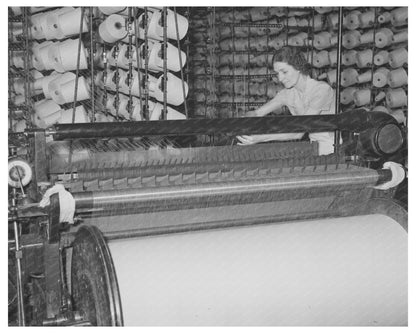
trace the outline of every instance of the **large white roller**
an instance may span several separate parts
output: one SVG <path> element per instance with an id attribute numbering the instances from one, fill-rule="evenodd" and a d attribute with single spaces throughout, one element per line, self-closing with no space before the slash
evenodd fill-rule
<path id="1" fill-rule="evenodd" d="M 367 215 L 363 216 L 279 224 L 272 224 L 112 241 L 108 243 L 115 268 L 120 294 L 124 325 L 186 326 L 191 325 L 227 326 L 328 325 L 378 326 L 407 324 L 407 233 L 397 222 L 384 215 Z"/>

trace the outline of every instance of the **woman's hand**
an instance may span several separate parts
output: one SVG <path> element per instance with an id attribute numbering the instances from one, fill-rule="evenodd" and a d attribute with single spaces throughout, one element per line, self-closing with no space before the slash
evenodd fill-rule
<path id="1" fill-rule="evenodd" d="M 263 142 L 262 135 L 242 135 L 240 136 L 236 136 L 236 137 L 240 142 L 236 143 L 239 145 L 250 145 L 255 144 L 261 142 Z"/>

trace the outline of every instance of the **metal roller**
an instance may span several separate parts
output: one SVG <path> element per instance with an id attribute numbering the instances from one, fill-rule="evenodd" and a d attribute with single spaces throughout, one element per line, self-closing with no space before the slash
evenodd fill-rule
<path id="1" fill-rule="evenodd" d="M 143 122 L 106 123 L 84 124 L 57 124 L 47 132 L 53 134 L 54 140 L 60 140 L 80 138 L 117 137 L 142 136 L 194 135 L 203 135 L 223 133 L 231 135 L 277 133 L 306 132 L 316 132 L 340 130 L 346 130 L 354 132 L 360 132 L 373 127 L 377 124 L 395 123 L 395 118 L 383 112 L 369 112 L 359 109 L 335 115 L 320 115 L 261 117 L 217 119 L 200 119 L 170 120 Z"/>
<path id="2" fill-rule="evenodd" d="M 375 325 L 402 326 L 407 325 L 407 233 L 395 220 L 383 215 L 365 215 L 344 218 L 303 221 L 292 223 L 258 225 L 223 229 L 188 232 L 179 234 L 112 240 L 107 241 L 95 226 L 84 226 L 76 233 L 72 262 L 72 291 L 75 309 L 86 315 L 85 319 L 95 325 L 162 326 L 340 326 L 371 326 Z"/>

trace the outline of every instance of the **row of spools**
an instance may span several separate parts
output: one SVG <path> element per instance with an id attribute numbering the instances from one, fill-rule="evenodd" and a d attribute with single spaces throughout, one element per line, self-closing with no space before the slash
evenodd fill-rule
<path id="1" fill-rule="evenodd" d="M 341 103 L 346 104 L 353 103 L 357 106 L 367 106 L 371 104 L 383 102 L 389 108 L 399 108 L 407 105 L 406 89 L 401 88 L 408 82 L 407 70 L 408 56 L 407 49 L 403 45 L 408 40 L 407 23 L 407 8 L 381 8 L 377 10 L 373 8 L 358 8 L 348 12 L 344 17 L 343 24 L 345 31 L 342 38 L 342 66 L 357 66 L 359 70 L 351 68 L 343 68 L 341 75 L 341 87 L 344 88 L 341 94 Z M 326 13 L 319 9 L 320 13 L 315 16 L 314 27 L 315 33 L 310 38 L 310 31 L 295 31 L 293 27 L 304 27 L 308 19 L 293 16 L 286 19 L 286 23 L 291 30 L 275 35 L 261 36 L 256 34 L 261 28 L 249 28 L 243 25 L 221 29 L 219 45 L 222 51 L 213 62 L 217 67 L 213 70 L 216 75 L 228 75 L 232 80 L 234 75 L 243 75 L 250 82 L 250 76 L 270 73 L 270 56 L 256 53 L 250 55 L 250 51 L 268 51 L 281 48 L 286 45 L 299 46 L 307 46 L 305 56 L 314 68 L 321 70 L 328 67 L 327 72 L 320 75 L 319 79 L 327 80 L 332 85 L 336 84 L 337 51 L 336 46 L 338 37 L 336 30 L 322 31 L 323 22 L 333 29 L 338 29 L 338 13 L 334 11 Z M 250 15 L 243 16 L 230 11 L 225 15 L 219 15 L 220 19 L 230 15 L 234 15 L 234 23 L 240 23 L 235 21 L 235 17 L 241 16 L 243 20 L 248 19 Z M 224 96 L 223 91 L 217 91 L 217 95 Z M 376 87 L 379 91 L 374 92 L 371 86 Z M 234 51 L 246 51 L 246 53 L 235 53 Z M 382 25 L 389 23 L 390 29 Z M 202 68 L 197 74 L 204 74 Z M 224 101 L 230 98 L 226 97 L 219 100 Z M 377 25 L 381 28 L 374 29 Z M 235 38 L 230 38 L 231 33 Z"/>
<path id="2" fill-rule="evenodd" d="M 29 33 L 28 37 L 31 41 L 29 50 L 19 50 L 11 52 L 10 64 L 19 69 L 25 68 L 25 53 L 28 52 L 30 73 L 32 79 L 26 87 L 30 90 L 26 92 L 24 78 L 15 78 L 11 89 L 14 94 L 12 102 L 18 106 L 24 103 L 26 94 L 32 97 L 43 94 L 44 98 L 34 103 L 33 108 L 33 124 L 39 127 L 44 128 L 56 123 L 69 123 L 73 122 L 80 123 L 90 121 L 87 111 L 83 105 L 75 106 L 75 113 L 72 108 L 64 107 L 65 104 L 73 102 L 76 93 L 77 100 L 81 101 L 89 99 L 91 95 L 90 86 L 90 79 L 81 75 L 77 76 L 73 71 L 78 67 L 82 69 L 88 68 L 87 53 L 82 41 L 70 38 L 79 34 L 81 15 L 81 8 L 64 7 L 51 10 L 47 7 L 32 7 L 31 11 Z M 14 24 L 12 34 L 17 35 L 22 34 L 23 24 Z M 25 122 L 21 121 L 16 124 L 15 131 L 20 131 L 26 126 Z M 84 17 L 83 32 L 88 31 L 88 25 Z M 78 60 L 78 50 L 80 46 L 79 61 Z"/>
<path id="3" fill-rule="evenodd" d="M 113 93 L 107 96 L 106 108 L 111 114 L 134 120 L 142 120 L 142 104 L 139 99 L 143 94 L 145 87 L 144 80 L 147 79 L 148 95 L 155 100 L 148 101 L 149 120 L 158 120 L 162 113 L 163 106 L 162 101 L 174 106 L 179 106 L 185 102 L 189 90 L 188 83 L 172 73 L 181 71 L 185 65 L 187 58 L 185 53 L 167 40 L 181 41 L 187 33 L 189 24 L 185 17 L 169 9 L 166 10 L 166 45 L 164 39 L 164 29 L 162 23 L 164 16 L 163 11 L 158 8 L 149 8 L 147 15 L 147 29 L 145 29 L 145 15 L 144 11 L 132 24 L 130 32 L 125 29 L 128 12 L 127 7 L 99 7 L 100 11 L 108 15 L 100 25 L 98 31 L 104 42 L 108 44 L 114 44 L 106 56 L 106 61 L 111 67 L 107 69 L 103 83 L 103 88 Z M 171 107 L 167 105 L 166 119 L 184 119 L 185 115 Z M 130 64 L 135 68 L 150 71 L 146 78 L 142 71 L 133 70 L 131 79 L 129 70 Z M 128 108 L 129 94 L 133 95 L 133 112 Z M 136 51 L 135 38 L 146 39 L 146 43 L 142 41 Z M 161 75 L 164 70 L 166 65 L 167 75 Z M 164 57 L 166 53 L 166 62 Z"/>
<path id="4" fill-rule="evenodd" d="M 81 8 L 64 7 L 40 12 L 31 16 L 30 36 L 33 41 L 30 54 L 29 65 L 33 79 L 29 87 L 31 96 L 43 94 L 45 99 L 35 104 L 35 125 L 43 127 L 58 122 L 66 122 L 68 117 L 57 117 L 56 112 L 64 113 L 60 106 L 75 101 L 88 101 L 95 92 L 91 92 L 91 78 L 80 75 L 76 80 L 75 69 L 86 70 L 90 68 L 89 53 L 84 44 L 84 40 L 70 37 L 78 36 L 82 24 L 82 32 L 89 31 L 88 9 L 83 14 Z M 94 61 L 95 71 L 98 79 L 94 81 L 97 86 L 119 93 L 116 104 L 105 102 L 109 112 L 96 115 L 96 121 L 115 121 L 109 114 L 132 120 L 142 120 L 137 111 L 141 104 L 138 98 L 131 98 L 133 105 L 128 107 L 129 113 L 126 113 L 124 101 L 130 98 L 122 94 L 131 93 L 140 98 L 138 84 L 144 80 L 144 75 L 138 74 L 137 67 L 143 69 L 146 64 L 149 71 L 148 79 L 149 95 L 158 101 L 149 101 L 148 108 L 151 120 L 156 119 L 156 114 L 160 116 L 163 105 L 159 103 L 164 101 L 162 78 L 157 73 L 164 70 L 163 55 L 163 28 L 160 24 L 162 9 L 150 8 L 148 12 L 147 44 L 142 41 L 138 56 L 135 47 L 135 37 L 132 38 L 131 55 L 127 51 L 129 39 L 127 25 L 128 8 L 124 7 L 99 7 L 99 12 L 105 16 L 97 31 L 96 36 L 99 41 Z M 167 71 L 167 104 L 179 105 L 183 103 L 188 92 L 188 84 Z M 186 18 L 167 9 L 167 38 L 183 38 L 187 32 L 188 23 Z M 186 54 L 168 42 L 166 50 L 167 70 L 179 72 L 186 62 Z M 16 79 L 12 86 L 14 104 L 23 102 L 24 84 L 23 79 Z M 15 68 L 24 68 L 24 50 L 12 52 L 11 63 Z M 75 111 L 81 115 L 75 117 L 75 122 L 88 122 L 89 118 L 84 107 L 80 105 Z M 126 87 L 127 83 L 126 76 L 130 60 L 132 63 L 134 76 L 131 87 Z M 145 36 L 142 23 L 144 13 L 136 20 L 139 30 L 134 27 L 129 34 L 139 31 L 139 37 Z M 168 106 L 167 119 L 185 118 L 182 114 Z M 13 35 L 21 34 L 21 26 L 13 24 Z M 105 61 L 109 66 L 105 76 L 103 72 Z M 109 44 L 115 44 L 111 50 L 107 50 Z M 108 78 L 103 82 L 99 82 L 104 76 Z M 109 100 L 114 99 L 114 95 L 109 94 Z M 117 87 L 115 77 L 119 78 Z M 98 15 L 96 7 L 93 12 Z M 38 10 L 50 9 L 43 7 Z M 75 86 L 79 87 L 75 93 Z"/>
<path id="5" fill-rule="evenodd" d="M 344 51 L 342 55 L 341 89 L 340 103 L 349 106 L 367 108 L 390 113 L 400 122 L 406 122 L 405 110 L 407 106 L 407 92 L 408 76 L 407 72 L 408 56 L 407 46 L 408 36 L 407 26 L 408 18 L 408 8 L 402 7 L 381 13 L 378 17 L 378 23 L 389 23 L 390 28 L 382 27 L 378 29 L 356 30 L 362 28 L 357 19 L 363 14 L 358 10 L 353 10 L 347 17 L 346 28 L 350 30 L 343 35 L 343 43 Z M 323 68 L 327 62 L 331 63 L 329 51 L 328 56 L 324 50 L 316 54 L 315 67 Z M 325 77 L 331 85 L 335 85 L 336 71 L 332 69 L 322 75 L 321 78 Z M 374 27 L 374 21 L 366 27 Z M 372 43 L 372 48 L 368 47 L 368 43 Z M 363 49 L 364 44 L 367 48 Z"/>
<path id="6" fill-rule="evenodd" d="M 314 27 L 316 32 L 322 29 L 322 24 L 326 24 L 330 28 L 338 28 L 338 7 L 314 7 L 310 8 L 279 7 L 253 7 L 249 8 L 239 7 L 221 11 L 217 14 L 219 22 L 232 24 L 238 22 L 256 23 L 263 22 L 275 23 L 273 19 L 277 19 L 277 22 L 289 27 Z M 360 28 L 365 28 L 373 26 L 377 20 L 378 24 L 390 22 L 394 26 L 398 26 L 407 24 L 407 9 L 402 8 L 386 7 L 379 8 L 371 7 L 344 7 L 343 27 L 349 30 L 354 30 Z"/>

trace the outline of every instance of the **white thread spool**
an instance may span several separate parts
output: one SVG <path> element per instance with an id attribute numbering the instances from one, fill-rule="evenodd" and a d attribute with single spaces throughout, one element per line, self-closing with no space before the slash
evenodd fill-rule
<path id="1" fill-rule="evenodd" d="M 253 7 L 255 8 L 250 9 L 250 15 L 251 21 L 256 22 L 256 21 L 267 20 L 268 18 L 267 10 L 263 9 L 265 8 L 257 7 Z"/>
<path id="2" fill-rule="evenodd" d="M 347 68 L 341 72 L 341 84 L 343 87 L 347 87 L 352 85 L 358 83 L 358 72 L 353 68 Z"/>
<path id="3" fill-rule="evenodd" d="M 62 42 L 58 42 L 54 44 L 54 46 L 50 48 L 48 55 L 51 61 L 53 61 L 55 70 L 59 72 L 64 72 L 78 69 L 77 68 L 78 50 L 80 39 L 68 39 Z M 87 56 L 82 39 L 81 44 L 79 62 L 79 69 L 87 69 L 88 67 Z"/>
<path id="4" fill-rule="evenodd" d="M 128 32 L 127 32 L 125 24 L 125 19 L 123 16 L 116 14 L 112 14 L 105 19 L 99 26 L 99 34 L 102 39 L 106 42 L 110 44 L 122 39 L 126 36 Z"/>
<path id="5" fill-rule="evenodd" d="M 407 84 L 408 82 L 408 77 L 407 73 L 403 67 L 400 67 L 400 68 L 392 70 L 388 75 L 388 83 L 391 88 L 397 88 Z"/>
<path id="6" fill-rule="evenodd" d="M 338 14 L 336 13 L 329 13 L 331 14 L 327 15 L 327 23 L 328 27 L 332 30 L 337 30 L 339 25 L 338 16 Z"/>
<path id="7" fill-rule="evenodd" d="M 374 86 L 379 88 L 384 87 L 387 83 L 387 78 L 390 71 L 386 68 L 384 67 L 380 67 L 374 72 L 373 77 L 373 84 Z"/>
<path id="8" fill-rule="evenodd" d="M 307 45 L 306 44 L 305 41 L 307 40 L 308 36 L 309 35 L 305 32 L 301 32 L 297 34 L 290 36 L 288 40 L 288 45 L 290 46 L 294 46 L 298 47 Z"/>
<path id="9" fill-rule="evenodd" d="M 374 98 L 374 102 L 376 102 L 376 103 L 381 101 L 386 97 L 386 93 L 383 91 L 379 92 Z"/>
<path id="10" fill-rule="evenodd" d="M 360 27 L 360 24 L 359 17 L 361 14 L 361 12 L 357 10 L 353 10 L 345 16 L 343 26 L 349 30 L 354 30 Z"/>
<path id="11" fill-rule="evenodd" d="M 336 66 L 338 61 L 338 54 L 337 50 L 332 50 L 328 52 L 330 64 L 330 66 Z"/>
<path id="12" fill-rule="evenodd" d="M 166 119 L 169 120 L 181 120 L 186 119 L 186 116 L 182 113 L 170 107 L 167 107 L 167 112 Z"/>
<path id="13" fill-rule="evenodd" d="M 14 105 L 17 106 L 22 105 L 26 103 L 26 99 L 24 95 L 12 95 L 12 96 L 11 100 Z"/>
<path id="14" fill-rule="evenodd" d="M 371 66 L 373 62 L 373 51 L 370 49 L 365 49 L 367 50 L 363 50 L 356 53 L 356 63 L 359 68 L 371 67 Z"/>
<path id="15" fill-rule="evenodd" d="M 157 72 L 163 71 L 163 64 L 162 43 L 156 41 L 149 44 L 149 58 L 148 65 L 150 70 Z M 171 71 L 177 71 L 181 70 L 179 58 L 178 49 L 170 43 L 167 43 L 167 51 L 166 49 L 167 57 L 167 69 Z M 182 63 L 183 67 L 186 61 L 186 54 L 181 51 Z M 144 60 L 142 63 L 142 69 L 144 66 Z M 137 68 L 137 62 L 134 62 L 134 63 Z M 142 51 L 144 47 L 142 44 Z"/>
<path id="16" fill-rule="evenodd" d="M 408 24 L 408 8 L 406 7 L 400 7 L 402 8 L 398 8 L 391 11 L 391 22 L 393 26 L 400 26 Z"/>
<path id="17" fill-rule="evenodd" d="M 13 55 L 11 61 L 12 65 L 17 68 L 24 68 L 24 58 L 23 60 L 24 55 L 20 53 L 14 52 L 17 53 Z"/>
<path id="18" fill-rule="evenodd" d="M 60 113 L 61 109 L 60 105 L 51 100 L 44 100 L 39 103 L 35 103 L 34 107 L 35 113 L 35 121 L 37 126 L 41 128 L 45 128 L 50 126 L 56 123 L 60 117 Z"/>
<path id="19" fill-rule="evenodd" d="M 174 75 L 168 72 L 167 75 L 167 103 L 172 104 L 176 106 L 182 104 L 184 101 L 184 96 L 182 88 L 182 81 Z M 162 82 L 164 77 L 162 75 L 157 81 L 156 85 L 154 87 L 153 96 L 159 101 L 163 102 L 163 86 Z M 188 84 L 184 81 L 185 95 L 185 99 L 189 91 Z"/>
<path id="20" fill-rule="evenodd" d="M 388 61 L 391 67 L 393 68 L 397 68 L 402 66 L 406 63 L 408 63 L 408 51 L 404 48 L 400 48 L 392 51 L 388 54 Z"/>
<path id="21" fill-rule="evenodd" d="M 184 38 L 188 30 L 189 24 L 188 20 L 183 16 L 177 13 L 177 22 L 178 30 L 176 30 L 175 14 L 171 9 L 167 9 L 166 21 L 167 29 L 167 39 L 177 39 L 177 32 L 180 40 Z M 148 37 L 161 41 L 163 40 L 163 27 L 159 24 L 161 21 L 163 13 L 159 10 L 148 14 L 149 19 L 148 20 Z M 144 37 L 144 31 L 142 27 L 145 25 L 139 23 L 139 37 L 143 39 Z M 144 13 L 139 18 L 139 22 L 143 23 L 144 17 Z"/>
<path id="22" fill-rule="evenodd" d="M 144 87 L 143 80 L 144 76 L 143 76 L 140 71 L 139 74 L 136 72 L 134 72 L 133 75 L 133 79 L 131 91 L 135 96 L 140 97 L 140 91 L 139 84 L 141 84 L 141 87 Z M 155 82 L 157 80 L 152 75 L 148 75 L 149 77 L 149 81 Z"/>
<path id="23" fill-rule="evenodd" d="M 74 123 L 87 123 L 89 122 L 89 118 L 85 109 L 84 106 L 80 105 L 75 108 L 75 116 Z M 72 123 L 73 112 L 73 108 L 65 110 L 61 110 L 61 116 L 59 120 L 58 119 L 58 123 L 62 124 L 67 123 Z"/>
<path id="24" fill-rule="evenodd" d="M 119 91 L 123 93 L 128 94 L 129 93 L 128 78 L 128 73 L 127 71 L 119 70 Z"/>
<path id="25" fill-rule="evenodd" d="M 380 50 L 382 51 L 377 52 L 374 57 L 374 64 L 378 66 L 380 66 L 389 62 L 389 52 L 385 50 Z"/>
<path id="26" fill-rule="evenodd" d="M 46 14 L 42 13 L 37 13 L 39 14 L 31 15 L 30 19 L 31 21 L 30 34 L 32 38 L 38 40 L 46 38 L 42 28 L 41 27 L 41 22 L 40 24 L 42 17 Z"/>
<path id="27" fill-rule="evenodd" d="M 405 30 L 393 35 L 393 43 L 397 43 L 406 42 L 408 41 L 408 31 L 407 29 Z"/>
<path id="28" fill-rule="evenodd" d="M 50 82 L 56 79 L 60 76 L 62 75 L 55 72 L 52 72 L 51 74 L 42 78 L 42 89 L 43 93 L 47 99 L 51 99 L 51 97 L 49 89 L 48 90 L 49 84 Z"/>
<path id="29" fill-rule="evenodd" d="M 67 72 L 63 74 L 54 75 L 53 79 L 49 80 L 48 79 L 47 90 L 47 95 L 51 98 L 53 98 L 54 92 L 57 90 L 59 90 L 61 85 L 72 80 L 75 80 L 76 76 L 73 72 Z M 45 85 L 42 86 L 45 87 Z"/>
<path id="30" fill-rule="evenodd" d="M 13 120 L 12 129 L 12 131 L 17 133 L 22 132 L 26 129 L 26 122 L 25 120 L 21 120 L 19 121 Z"/>
<path id="31" fill-rule="evenodd" d="M 120 97 L 119 102 L 119 106 L 118 115 L 126 119 L 130 119 L 130 115 L 128 109 L 128 105 L 129 99 L 127 96 L 120 94 L 119 97 Z"/>
<path id="32" fill-rule="evenodd" d="M 116 7 L 107 6 L 103 7 L 98 7 L 99 11 L 106 15 L 117 14 L 126 10 L 126 7 Z"/>
<path id="33" fill-rule="evenodd" d="M 35 44 L 32 50 L 33 50 L 33 63 L 35 68 L 39 70 L 49 70 L 53 69 L 53 65 L 49 60 L 48 56 L 49 48 L 54 43 L 50 41 L 45 41 L 40 44 Z"/>
<path id="34" fill-rule="evenodd" d="M 62 39 L 62 33 L 58 27 L 59 23 L 59 15 L 65 14 L 65 13 L 73 11 L 75 9 L 72 7 L 62 7 L 55 10 L 44 13 L 45 15 L 41 20 L 41 26 L 45 35 L 46 40 L 58 39 Z M 70 23 L 73 24 L 73 22 Z"/>
<path id="35" fill-rule="evenodd" d="M 390 29 L 386 28 L 381 28 L 376 32 L 375 39 L 375 43 L 376 47 L 381 48 L 383 48 L 392 44 L 393 40 L 393 33 Z"/>
<path id="36" fill-rule="evenodd" d="M 371 100 L 371 90 L 369 89 L 360 89 L 362 90 L 357 90 L 354 94 L 354 104 L 357 106 L 361 106 L 369 104 Z"/>
<path id="37" fill-rule="evenodd" d="M 407 105 L 407 95 L 404 89 L 403 88 L 399 88 L 393 89 L 389 88 L 387 91 L 386 96 L 386 102 L 388 107 L 392 108 L 396 108 L 401 107 Z"/>
<path id="38" fill-rule="evenodd" d="M 341 91 L 340 97 L 341 103 L 345 105 L 350 103 L 354 101 L 354 94 L 357 90 L 357 87 L 347 87 Z"/>
<path id="39" fill-rule="evenodd" d="M 116 79 L 117 72 L 114 70 L 110 70 L 109 72 L 108 70 L 107 76 L 105 82 L 106 88 L 112 91 L 115 91 L 116 89 L 116 85 L 117 77 Z"/>
<path id="40" fill-rule="evenodd" d="M 342 45 L 347 49 L 351 49 L 355 48 L 361 44 L 360 40 L 361 36 L 360 32 L 356 30 L 352 30 L 345 33 L 342 39 Z"/>
<path id="41" fill-rule="evenodd" d="M 143 120 L 141 112 L 140 103 L 138 102 L 137 101 L 134 105 L 133 111 L 131 116 L 132 120 L 137 121 L 141 121 Z"/>
<path id="42" fill-rule="evenodd" d="M 34 80 L 33 84 L 32 81 L 29 86 L 30 88 L 41 92 L 42 88 L 42 81 L 44 77 L 44 75 L 38 71 L 34 69 L 30 71 L 31 75 Z"/>
<path id="43" fill-rule="evenodd" d="M 381 24 L 387 23 L 390 22 L 391 18 L 391 13 L 387 11 L 385 12 L 384 12 L 377 17 L 378 22 Z"/>
<path id="44" fill-rule="evenodd" d="M 113 46 L 110 51 L 107 52 L 107 63 L 112 66 L 116 67 L 118 64 L 118 62 L 116 64 L 116 49 L 117 45 L 113 45 Z M 120 49 L 121 45 L 121 42 L 118 46 Z M 118 57 L 120 56 L 118 53 L 117 60 L 118 61 Z"/>
<path id="45" fill-rule="evenodd" d="M 277 50 L 287 45 L 286 34 L 284 33 L 280 33 L 277 38 L 274 38 L 269 41 L 270 44 L 269 45 L 275 49 Z"/>
<path id="46" fill-rule="evenodd" d="M 61 84 L 59 88 L 55 90 L 51 94 L 52 98 L 56 103 L 61 104 L 69 103 L 74 101 L 75 97 L 75 91 L 76 79 Z M 77 93 L 77 101 L 85 100 L 90 98 L 90 88 L 85 78 L 81 76 L 78 78 Z"/>
<path id="47" fill-rule="evenodd" d="M 371 8 L 371 9 L 365 12 L 358 15 L 359 25 L 359 26 L 361 29 L 371 27 L 374 25 L 375 17 L 375 8 Z"/>
<path id="48" fill-rule="evenodd" d="M 323 14 L 332 12 L 334 9 L 334 7 L 328 7 L 324 6 L 326 7 L 314 7 L 315 11 L 319 13 L 319 14 Z"/>
<path id="49" fill-rule="evenodd" d="M 58 123 L 61 118 L 62 113 L 62 109 L 59 109 L 59 110 L 55 112 L 50 114 L 42 119 L 38 118 L 39 127 L 44 128 L 51 126 Z"/>
<path id="50" fill-rule="evenodd" d="M 82 10 L 80 6 L 79 8 L 67 10 L 67 11 L 48 16 L 47 21 L 48 27 L 52 32 L 56 39 L 60 40 L 71 36 L 79 34 L 79 30 L 81 21 Z M 88 30 L 87 14 L 85 12 L 83 18 L 83 23 L 82 32 L 87 32 Z"/>
<path id="51" fill-rule="evenodd" d="M 329 65 L 330 62 L 329 59 L 328 51 L 324 50 L 319 52 L 318 53 L 314 52 L 313 57 L 313 66 L 319 68 Z"/>
<path id="52" fill-rule="evenodd" d="M 324 31 L 322 31 L 314 35 L 313 44 L 315 49 L 321 50 L 329 48 L 333 45 L 333 41 L 334 35 L 333 37 L 331 33 Z"/>
<path id="53" fill-rule="evenodd" d="M 336 84 L 336 70 L 334 69 L 335 70 L 331 70 L 326 73 L 321 74 L 318 78 L 320 80 L 322 80 L 326 78 L 328 83 L 332 86 Z"/>
<path id="54" fill-rule="evenodd" d="M 356 65 L 356 59 L 357 51 L 355 50 L 348 50 L 350 51 L 343 52 L 342 57 L 342 64 L 346 66 Z"/>
<path id="55" fill-rule="evenodd" d="M 394 109 L 389 111 L 389 114 L 394 117 L 399 124 L 406 123 L 407 121 L 407 119 L 403 109 Z"/>
<path id="56" fill-rule="evenodd" d="M 375 33 L 374 29 L 370 29 L 372 30 L 368 30 L 361 35 L 360 40 L 361 45 L 364 44 L 372 44 L 374 40 L 374 35 Z"/>
<path id="57" fill-rule="evenodd" d="M 35 41 L 34 40 L 32 47 L 32 53 L 31 58 L 33 67 L 38 70 L 44 70 L 44 65 L 40 58 L 39 49 L 41 44 Z M 24 54 L 25 53 L 21 53 L 22 58 Z"/>
<path id="58" fill-rule="evenodd" d="M 159 103 L 155 103 L 153 110 L 150 113 L 149 120 L 154 121 L 160 120 L 162 112 L 163 108 L 163 105 Z"/>
<path id="59" fill-rule="evenodd" d="M 315 15 L 313 21 L 311 20 L 313 19 L 306 19 L 304 20 L 308 23 L 304 27 L 313 26 L 314 31 L 320 31 L 323 29 L 325 17 L 319 14 L 317 15 Z"/>
<path id="60" fill-rule="evenodd" d="M 286 21 L 287 26 L 290 27 L 296 27 L 298 26 L 297 19 L 294 17 L 288 17 L 288 19 Z"/>
<path id="61" fill-rule="evenodd" d="M 118 67 L 125 69 L 128 69 L 129 67 L 129 60 L 128 49 L 128 45 L 123 43 L 119 43 L 119 51 L 118 55 L 117 62 Z M 114 67 L 116 64 L 115 65 L 115 60 L 113 57 L 114 61 Z M 134 62 L 134 56 L 132 59 L 133 59 Z M 113 48 L 114 49 L 116 46 L 113 47 Z"/>
<path id="62" fill-rule="evenodd" d="M 359 75 L 357 78 L 358 83 L 363 83 L 370 82 L 371 80 L 372 75 L 372 71 L 370 70 L 367 71 Z"/>
<path id="63" fill-rule="evenodd" d="M 115 100 L 115 95 L 109 94 L 107 94 L 107 98 L 105 108 L 106 106 L 106 110 L 108 110 L 111 114 L 115 116 L 116 115 Z"/>

